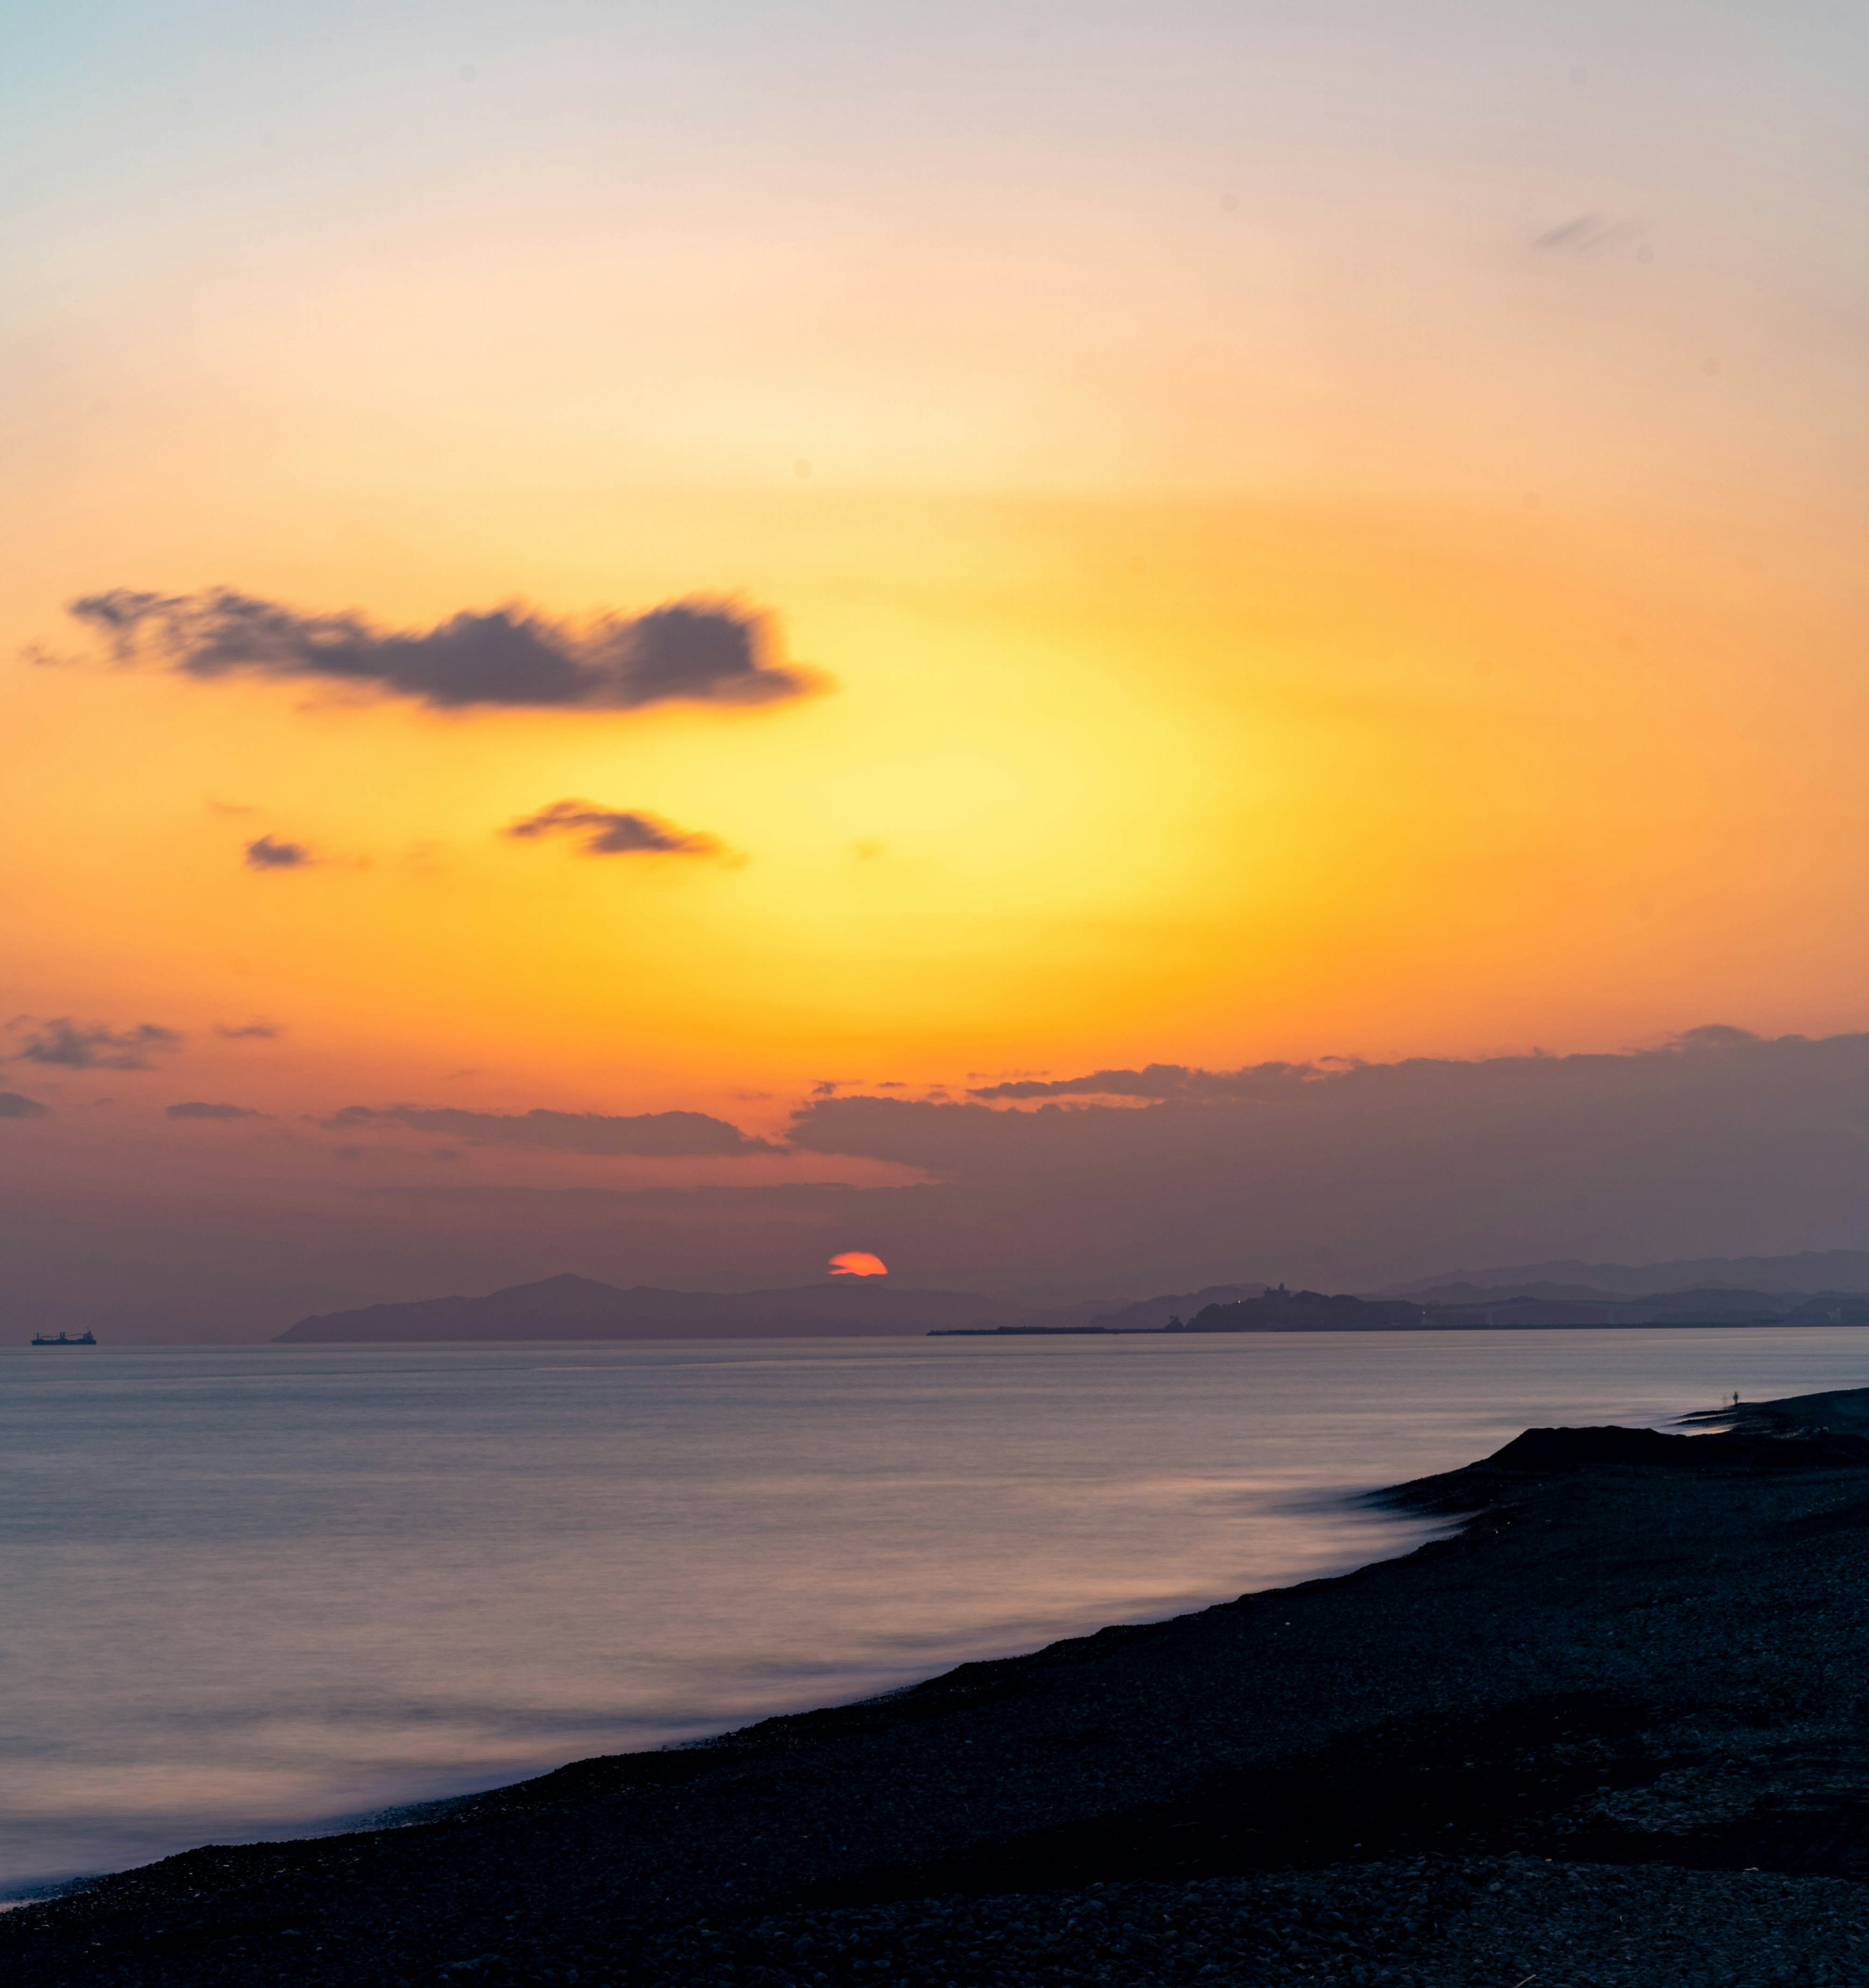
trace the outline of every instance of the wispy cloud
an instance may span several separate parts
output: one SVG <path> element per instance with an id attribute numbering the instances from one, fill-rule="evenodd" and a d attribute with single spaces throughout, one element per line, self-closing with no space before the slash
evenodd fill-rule
<path id="1" fill-rule="evenodd" d="M 49 1107 L 25 1095 L 10 1091 L 0 1091 L 0 1119 L 21 1119 L 35 1118 L 49 1115 Z"/>
<path id="2" fill-rule="evenodd" d="M 1075 1077 L 1057 1080 L 1028 1079 L 1003 1081 L 969 1089 L 967 1095 L 987 1103 L 1075 1097 L 1115 1097 L 1153 1101 L 1176 1100 L 1216 1101 L 1265 1095 L 1323 1075 L 1323 1065 L 1270 1062 L 1229 1072 L 1215 1072 L 1178 1065 L 1153 1063 L 1140 1069 L 1105 1069 Z"/>
<path id="3" fill-rule="evenodd" d="M 263 1115 L 255 1108 L 242 1107 L 231 1104 L 202 1101 L 182 1101 L 167 1106 L 164 1114 L 171 1120 L 229 1121 L 255 1117 Z"/>
<path id="4" fill-rule="evenodd" d="M 62 1068 L 138 1070 L 152 1067 L 151 1057 L 179 1052 L 186 1040 L 179 1032 L 147 1023 L 120 1030 L 100 1023 L 80 1023 L 68 1016 L 43 1019 L 21 1016 L 8 1026 L 23 1034 L 22 1046 L 14 1053 L 18 1059 Z"/>
<path id="5" fill-rule="evenodd" d="M 502 832 L 512 839 L 532 839 L 552 836 L 573 836 L 580 838 L 582 852 L 586 855 L 651 854 L 714 857 L 728 854 L 725 845 L 711 834 L 683 831 L 649 813 L 606 808 L 586 800 L 566 799 L 556 802 L 530 816 L 514 823 Z"/>
<path id="6" fill-rule="evenodd" d="M 216 1036 L 225 1040 L 276 1040 L 284 1033 L 281 1026 L 260 1018 L 246 1023 L 236 1025 L 216 1024 L 213 1031 Z"/>
<path id="7" fill-rule="evenodd" d="M 1582 213 L 1566 221 L 1545 230 L 1533 238 L 1532 246 L 1542 252 L 1582 255 L 1603 253 L 1637 238 L 1643 231 L 1638 224 L 1627 221 L 1618 221 L 1594 211 Z"/>
<path id="8" fill-rule="evenodd" d="M 814 673 L 776 661 L 765 619 L 728 600 L 679 600 L 634 617 L 603 613 L 582 622 L 553 617 L 522 605 L 459 613 L 428 629 L 387 630 L 356 611 L 312 614 L 222 587 L 171 596 L 119 587 L 70 603 L 70 614 L 106 637 L 120 663 L 148 661 L 204 680 L 238 675 L 324 680 L 451 710 L 478 706 L 631 709 L 671 700 L 743 705 L 796 697 L 823 683 Z"/>
<path id="9" fill-rule="evenodd" d="M 530 1146 L 583 1155 L 660 1158 L 745 1156 L 779 1151 L 765 1141 L 749 1138 L 730 1123 L 701 1113 L 681 1111 L 627 1115 L 567 1112 L 539 1107 L 524 1113 L 505 1114 L 404 1104 L 384 1107 L 348 1107 L 318 1122 L 328 1130 L 343 1132 L 407 1130 L 461 1139 L 470 1144 Z"/>

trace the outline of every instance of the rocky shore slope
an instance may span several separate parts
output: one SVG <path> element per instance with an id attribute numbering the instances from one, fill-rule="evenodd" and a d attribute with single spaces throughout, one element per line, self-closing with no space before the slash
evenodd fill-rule
<path id="1" fill-rule="evenodd" d="M 1387 1983 L 1418 1987 L 1859 1982 L 1869 1978 L 1869 1389 L 1748 1408 L 1718 1434 L 1530 1431 L 1485 1462 L 1391 1494 L 1460 1524 L 1456 1536 L 1357 1573 L 962 1669 L 880 1702 L 766 1722 L 702 1747 L 592 1760 L 465 1802 L 419 1825 L 280 1844 L 200 1849 L 0 1919 L 0 1978 L 24 1988 L 280 1983 L 384 1988 L 446 1982 L 789 1987 L 789 1984 Z"/>

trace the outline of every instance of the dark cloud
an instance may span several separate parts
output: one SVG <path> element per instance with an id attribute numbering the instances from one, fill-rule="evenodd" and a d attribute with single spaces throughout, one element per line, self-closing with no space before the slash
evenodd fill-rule
<path id="1" fill-rule="evenodd" d="M 245 844 L 245 860 L 248 867 L 262 871 L 307 867 L 315 860 L 307 845 L 278 840 L 266 833 Z"/>
<path id="2" fill-rule="evenodd" d="M 216 1024 L 213 1031 L 216 1036 L 226 1040 L 276 1040 L 284 1033 L 281 1026 L 262 1019 L 255 1020 L 241 1025 Z"/>
<path id="3" fill-rule="evenodd" d="M 1212 1072 L 1179 1065 L 1152 1063 L 1141 1070 L 1104 1070 L 1077 1077 L 1053 1080 L 1024 1080 L 1001 1082 L 968 1090 L 968 1096 L 984 1101 L 1016 1101 L 1064 1097 L 1124 1097 L 1150 1100 L 1237 1099 L 1265 1094 L 1327 1074 L 1324 1065 L 1270 1062 L 1230 1072 Z"/>
<path id="4" fill-rule="evenodd" d="M 1361 1291 L 1500 1265 L 1639 1265 L 1869 1248 L 1869 1034 L 1761 1041 L 1732 1030 L 1705 1030 L 1633 1053 L 1296 1066 L 1316 1073 L 1239 1095 L 1036 1098 L 1016 1107 L 863 1094 L 811 1100 L 793 1121 L 798 1152 L 816 1155 L 817 1182 L 766 1183 L 748 1166 L 742 1185 L 642 1188 L 618 1168 L 607 1182 L 518 1182 L 423 1158 L 437 1144 L 467 1144 L 478 1161 L 518 1140 L 560 1151 L 639 1151 L 642 1122 L 566 1113 L 431 1114 L 419 1105 L 345 1115 L 324 1148 L 352 1142 L 357 1164 L 323 1158 L 316 1186 L 252 1168 L 204 1185 L 178 1158 L 194 1141 L 97 1148 L 148 1172 L 96 1168 L 72 1179 L 45 1168 L 41 1134 L 0 1139 L 0 1243 L 15 1297 L 51 1311 L 78 1292 L 98 1316 L 171 1320 L 155 1337 L 277 1331 L 307 1312 L 519 1283 L 560 1268 L 620 1283 L 748 1290 L 815 1282 L 826 1257 L 860 1238 L 906 1283 L 1065 1302 L 1094 1295 L 1115 1303 L 1259 1278 Z M 759 1151 L 730 1125 L 688 1114 L 705 1141 L 661 1140 L 662 1150 Z M 843 1172 L 840 1153 L 905 1162 L 921 1176 L 908 1185 L 855 1158 Z M 1803 1289 L 1820 1290 L 1843 1274 L 1830 1256 L 1812 1258 Z M 367 1185 L 385 1219 L 359 1220 L 354 1196 Z"/>
<path id="5" fill-rule="evenodd" d="M 22 1016 L 9 1026 L 25 1032 L 23 1046 L 15 1053 L 20 1059 L 63 1068 L 135 1070 L 149 1068 L 153 1055 L 176 1053 L 183 1046 L 184 1038 L 177 1032 L 148 1023 L 118 1031 L 98 1023 L 79 1023 L 69 1017 L 42 1019 Z"/>
<path id="6" fill-rule="evenodd" d="M 1076 1097 L 1127 1097 L 1151 1101 L 1218 1102 L 1272 1097 L 1300 1087 L 1373 1067 L 1360 1058 L 1332 1056 L 1302 1063 L 1270 1061 L 1229 1071 L 1212 1071 L 1178 1064 L 1151 1063 L 1140 1070 L 1105 1069 L 1079 1077 L 1053 1080 L 1029 1079 L 1002 1081 L 968 1090 L 967 1096 L 982 1102 L 1012 1102 Z M 1666 1056 L 1702 1050 L 1729 1049 L 1761 1040 L 1749 1031 L 1725 1025 L 1708 1025 L 1685 1032 L 1648 1054 Z M 1450 1063 L 1441 1067 L 1452 1070 L 1477 1068 L 1479 1065 Z M 1542 1051 L 1533 1050 L 1531 1060 L 1548 1061 Z M 1515 1059 L 1494 1060 L 1495 1063 L 1511 1063 Z"/>
<path id="7" fill-rule="evenodd" d="M 343 683 L 447 709 L 483 706 L 629 709 L 674 700 L 742 705 L 793 697 L 818 686 L 819 678 L 772 659 L 765 621 L 731 602 L 702 599 L 670 604 L 634 618 L 606 614 L 581 624 L 549 617 L 522 606 L 459 614 L 428 630 L 388 631 L 354 612 L 316 615 L 221 588 L 174 597 L 119 589 L 75 600 L 69 611 L 106 637 L 120 661 L 155 660 L 172 670 L 205 679 L 240 674 Z"/>
<path id="8" fill-rule="evenodd" d="M 1333 1288 L 1354 1289 L 1458 1265 L 1577 1257 L 1629 1263 L 1869 1244 L 1869 1034 L 1766 1040 L 1729 1027 L 1696 1029 L 1661 1046 L 1624 1053 L 1256 1066 L 1230 1073 L 1170 1065 L 1066 1080 L 1023 1110 L 983 1100 L 941 1103 L 872 1094 L 813 1098 L 793 1116 L 792 1139 L 800 1150 L 883 1160 L 921 1168 L 932 1183 L 899 1202 L 904 1219 L 866 1218 L 877 1248 L 953 1249 L 960 1264 L 995 1256 L 1005 1276 L 1022 1253 L 1063 1281 L 1166 1290 L 1255 1276 L 1315 1277 L 1326 1248 Z"/>
<path id="9" fill-rule="evenodd" d="M 417 1165 L 458 1163 L 466 1157 L 459 1149 L 441 1148 L 418 1151 L 394 1147 L 374 1147 L 349 1142 L 331 1148 L 331 1157 L 338 1161 L 351 1164 L 387 1161 Z"/>
<path id="10" fill-rule="evenodd" d="M 0 1091 L 0 1118 L 12 1119 L 35 1118 L 48 1115 L 48 1107 L 30 1097 L 11 1091 Z"/>
<path id="11" fill-rule="evenodd" d="M 200 1101 L 183 1101 L 167 1106 L 164 1115 L 174 1120 L 229 1121 L 263 1116 L 254 1108 L 241 1107 L 230 1104 Z"/>
<path id="12" fill-rule="evenodd" d="M 507 827 L 502 833 L 516 839 L 532 839 L 555 834 L 579 837 L 583 854 L 598 856 L 637 854 L 714 856 L 725 854 L 724 844 L 710 834 L 687 833 L 645 813 L 610 810 L 585 800 L 562 800 Z"/>
<path id="13" fill-rule="evenodd" d="M 656 1157 L 742 1156 L 777 1151 L 765 1141 L 749 1138 L 729 1123 L 701 1113 L 680 1111 L 630 1115 L 566 1112 L 540 1108 L 517 1114 L 401 1104 L 383 1108 L 351 1106 L 319 1122 L 328 1130 L 343 1131 L 407 1129 L 481 1144 L 522 1145 L 592 1155 Z"/>

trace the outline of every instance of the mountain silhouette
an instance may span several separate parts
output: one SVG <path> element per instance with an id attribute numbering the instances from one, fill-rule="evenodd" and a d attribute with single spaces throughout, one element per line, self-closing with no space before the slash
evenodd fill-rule
<path id="1" fill-rule="evenodd" d="M 1023 1316 L 1025 1308 L 975 1294 L 901 1287 L 880 1278 L 845 1280 L 799 1288 L 733 1293 L 679 1291 L 649 1286 L 622 1288 L 568 1273 L 479 1297 L 455 1296 L 308 1317 L 278 1335 L 275 1344 L 712 1338 L 923 1334 L 934 1329 L 1011 1323 Z"/>

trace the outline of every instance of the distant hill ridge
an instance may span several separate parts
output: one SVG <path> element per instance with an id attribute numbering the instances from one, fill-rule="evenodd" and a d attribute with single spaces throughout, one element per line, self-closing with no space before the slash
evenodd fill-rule
<path id="1" fill-rule="evenodd" d="M 684 1292 L 644 1286 L 624 1289 L 569 1273 L 475 1297 L 455 1296 L 309 1317 L 277 1336 L 277 1343 L 323 1343 L 917 1335 L 937 1328 L 1011 1324 L 1025 1316 L 1026 1308 L 975 1294 L 901 1287 L 877 1279 L 856 1279 L 799 1288 L 732 1293 Z"/>
<path id="2" fill-rule="evenodd" d="M 1454 1286 L 1466 1286 L 1477 1295 L 1505 1295 L 1507 1290 L 1548 1297 L 1642 1297 L 1691 1289 L 1742 1290 L 1758 1293 L 1869 1293 L 1869 1251 L 1839 1249 L 1769 1256 L 1678 1259 L 1641 1266 L 1564 1259 L 1507 1268 L 1456 1271 L 1384 1286 L 1377 1295 L 1426 1302 Z"/>
<path id="3" fill-rule="evenodd" d="M 1407 1300 L 1371 1299 L 1278 1287 L 1252 1299 L 1208 1306 L 1186 1320 L 1171 1320 L 1169 1332 L 1288 1331 L 1763 1324 L 1869 1326 L 1869 1296 L 1853 1293 L 1776 1293 L 1715 1288 L 1661 1293 L 1637 1300 L 1600 1293 L 1563 1299 L 1488 1293 L 1479 1302 L 1421 1304 Z"/>
<path id="4" fill-rule="evenodd" d="M 1093 1314 L 1088 1321 L 1110 1330 L 1131 1330 L 1165 1327 L 1171 1317 L 1187 1318 L 1209 1307 L 1258 1298 L 1268 1286 L 1267 1280 L 1247 1283 L 1208 1286 L 1196 1291 L 1144 1300 L 1113 1309 L 1104 1307 L 1087 1307 Z M 1035 1318 L 1027 1323 L 1045 1323 L 1044 1318 Z"/>
<path id="5" fill-rule="evenodd" d="M 1869 1252 L 1837 1251 L 1768 1258 L 1692 1259 L 1641 1268 L 1566 1262 L 1447 1276 L 1364 1296 L 1285 1292 L 1263 1279 L 1124 1303 L 1100 1299 L 1038 1310 L 976 1293 L 905 1287 L 879 1276 L 732 1294 L 616 1286 L 568 1273 L 488 1293 L 377 1305 L 304 1318 L 277 1337 L 282 1344 L 884 1336 L 1017 1327 L 1022 1330 L 1161 1330 L 1177 1318 L 1186 1330 L 1280 1330 L 1762 1323 L 1869 1325 Z"/>
<path id="6" fill-rule="evenodd" d="M 1243 1300 L 1208 1305 L 1187 1320 L 1173 1320 L 1166 1329 L 1172 1332 L 1299 1331 L 1417 1328 L 1435 1321 L 1422 1307 L 1403 1300 L 1365 1300 L 1347 1294 L 1329 1295 L 1310 1290 L 1289 1292 L 1282 1286 Z"/>

